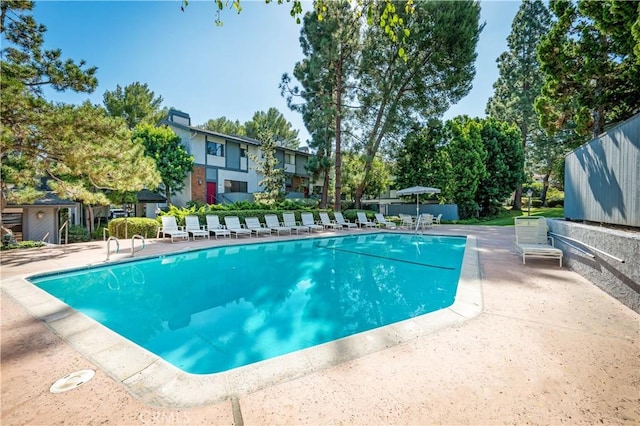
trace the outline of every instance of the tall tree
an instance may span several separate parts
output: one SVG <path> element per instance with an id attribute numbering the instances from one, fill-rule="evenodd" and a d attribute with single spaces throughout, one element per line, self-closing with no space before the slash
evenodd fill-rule
<path id="1" fill-rule="evenodd" d="M 264 178 L 258 184 L 263 188 L 263 192 L 255 194 L 256 201 L 268 204 L 273 204 L 284 199 L 284 188 L 285 180 L 284 171 L 275 155 L 277 145 L 276 140 L 268 128 L 263 128 L 258 131 L 257 138 L 261 143 L 260 149 L 261 153 L 261 157 L 254 155 L 250 155 L 251 160 L 255 163 L 254 170 Z"/>
<path id="2" fill-rule="evenodd" d="M 569 0 L 551 1 L 550 6 L 557 19 L 547 36 L 543 37 L 538 47 L 538 52 L 545 81 L 541 94 L 534 103 L 544 129 L 550 132 L 561 130 L 569 121 L 574 121 L 577 134 L 596 137 L 603 132 L 608 124 L 624 120 L 640 110 L 640 65 L 634 52 L 636 45 L 632 27 L 640 20 L 640 9 L 637 3 L 618 0 L 592 1 L 580 0 L 576 3 Z"/>
<path id="3" fill-rule="evenodd" d="M 61 50 L 43 50 L 45 26 L 37 23 L 29 13 L 33 7 L 32 1 L 5 1 L 0 4 L 0 28 L 5 42 L 2 50 L 1 73 L 2 102 L 0 103 L 2 182 L 3 205 L 5 193 L 15 202 L 30 202 L 40 195 L 36 190 L 44 176 L 50 178 L 51 189 L 61 197 L 89 204 L 108 204 L 109 201 L 101 190 L 137 191 L 146 185 L 152 186 L 158 183 L 159 177 L 152 162 L 145 157 L 142 149 L 131 142 L 131 135 L 122 120 L 108 117 L 105 110 L 87 103 L 80 106 L 55 105 L 46 101 L 42 96 L 41 88 L 47 84 L 59 91 L 70 90 L 81 92 L 92 92 L 97 84 L 94 67 L 86 67 L 84 61 L 61 60 Z"/>
<path id="4" fill-rule="evenodd" d="M 194 157 L 188 153 L 182 145 L 180 137 L 173 132 L 169 127 L 165 126 L 156 127 L 150 124 L 142 124 L 135 128 L 133 135 L 133 141 L 144 148 L 145 155 L 153 160 L 161 177 L 167 201 L 171 205 L 171 195 L 175 194 L 184 188 L 184 182 L 186 173 L 193 171 L 194 163 Z"/>
<path id="5" fill-rule="evenodd" d="M 349 79 L 353 76 L 360 47 L 359 38 L 360 20 L 348 1 L 338 1 L 333 3 L 333 7 L 323 12 L 322 20 L 317 10 L 306 15 L 301 33 L 300 42 L 305 58 L 294 67 L 294 76 L 301 82 L 302 89 L 287 89 L 290 79 L 287 75 L 283 76 L 281 87 L 283 91 L 289 90 L 288 105 L 294 109 L 301 112 L 306 126 L 312 136 L 309 147 L 315 150 L 315 158 L 311 163 L 312 173 L 322 173 L 324 177 L 321 206 L 326 208 L 331 167 L 335 167 L 334 192 L 334 210 L 341 210 L 342 160 L 341 161 L 343 126 L 343 119 L 345 115 L 345 104 L 351 97 L 351 89 Z M 292 96 L 300 96 L 304 102 L 298 104 L 292 104 Z"/>
<path id="6" fill-rule="evenodd" d="M 399 189 L 415 186 L 422 186 L 435 187 L 441 189 L 440 198 L 446 198 L 449 194 L 449 170 L 450 166 L 443 152 L 446 145 L 443 122 L 432 118 L 426 127 L 420 129 L 416 127 L 406 135 L 395 157 L 395 187 Z"/>
<path id="7" fill-rule="evenodd" d="M 348 200 L 353 200 L 357 188 L 362 179 L 365 161 L 361 155 L 347 151 L 344 153 L 342 193 L 346 195 Z M 377 198 L 388 186 L 390 182 L 390 167 L 384 163 L 382 159 L 378 157 L 373 161 L 372 171 L 365 187 L 364 195 L 373 198 Z"/>
<path id="8" fill-rule="evenodd" d="M 449 142 L 446 149 L 451 166 L 450 171 L 450 188 L 452 200 L 458 205 L 459 215 L 462 219 L 470 218 L 476 214 L 479 206 L 475 200 L 480 182 L 487 177 L 485 163 L 487 154 L 483 146 L 481 134 L 481 125 L 478 120 L 473 120 L 466 116 L 460 116 L 446 122 L 445 126 Z"/>
<path id="9" fill-rule="evenodd" d="M 282 113 L 275 108 L 271 107 L 267 112 L 259 111 L 254 114 L 251 120 L 247 121 L 244 126 L 246 130 L 246 136 L 259 140 L 260 137 L 265 137 L 265 135 L 270 134 L 270 138 L 277 144 L 284 147 L 292 149 L 298 149 L 300 142 L 298 135 L 300 131 L 292 129 L 292 124 L 288 122 Z"/>
<path id="10" fill-rule="evenodd" d="M 106 91 L 103 96 L 103 102 L 110 115 L 116 117 L 122 117 L 125 121 L 130 129 L 134 129 L 138 124 L 150 124 L 154 125 L 167 115 L 167 109 L 161 107 L 163 100 L 162 96 L 155 97 L 155 93 L 149 89 L 148 85 L 139 82 L 135 82 L 124 87 L 117 85 L 115 91 Z"/>
<path id="11" fill-rule="evenodd" d="M 497 214 L 502 204 L 524 180 L 524 152 L 521 142 L 521 132 L 516 126 L 490 118 L 481 120 L 475 119 L 480 125 L 480 136 L 486 156 L 485 164 L 486 172 L 485 178 L 480 180 L 476 194 L 475 199 L 480 208 L 480 215 L 487 216 Z"/>
<path id="12" fill-rule="evenodd" d="M 208 120 L 207 122 L 202 125 L 197 126 L 203 129 L 221 133 L 229 135 L 246 136 L 246 131 L 244 126 L 237 120 L 233 121 L 223 116 L 217 118 Z"/>
<path id="13" fill-rule="evenodd" d="M 397 10 L 398 15 L 410 33 L 405 43 L 391 41 L 378 27 L 369 27 L 366 31 L 360 71 L 358 78 L 359 86 L 358 102 L 361 107 L 356 118 L 362 131 L 361 146 L 366 159 L 365 172 L 356 194 L 356 206 L 361 197 L 373 159 L 382 145 L 404 133 L 409 125 L 439 116 L 469 92 L 475 72 L 474 64 L 476 56 L 475 49 L 483 25 L 479 24 L 480 10 L 479 2 L 465 1 L 450 2 L 416 2 L 413 13 Z M 400 50 L 406 53 L 405 61 L 398 56 Z"/>
<path id="14" fill-rule="evenodd" d="M 534 109 L 534 102 L 544 83 L 544 78 L 541 72 L 536 52 L 536 47 L 541 38 L 547 34 L 551 26 L 551 13 L 541 0 L 524 0 L 521 5 L 512 23 L 511 32 L 507 38 L 508 50 L 502 53 L 497 60 L 499 71 L 498 80 L 493 84 L 494 94 L 488 101 L 486 108 L 486 112 L 490 117 L 516 125 L 520 131 L 520 139 L 523 150 L 529 145 L 536 144 L 535 136 L 543 138 L 540 143 L 544 143 L 544 136 L 540 129 L 538 118 Z M 522 185 L 518 184 L 516 189 L 513 210 L 521 210 Z"/>

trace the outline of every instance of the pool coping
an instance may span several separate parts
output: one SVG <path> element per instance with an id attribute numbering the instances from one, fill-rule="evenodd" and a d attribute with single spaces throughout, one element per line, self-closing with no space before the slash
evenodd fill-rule
<path id="1" fill-rule="evenodd" d="M 3 281 L 2 288 L 33 315 L 44 323 L 55 333 L 94 363 L 113 379 L 119 382 L 136 398 L 149 405 L 170 408 L 186 408 L 206 405 L 223 401 L 334 366 L 461 323 L 479 315 L 483 309 L 483 303 L 479 259 L 476 237 L 468 235 L 459 235 L 467 239 L 455 301 L 451 306 L 437 311 L 280 356 L 219 373 L 201 375 L 186 373 L 155 355 L 67 305 L 53 296 L 29 282 L 27 278 L 41 274 L 29 274 Z"/>

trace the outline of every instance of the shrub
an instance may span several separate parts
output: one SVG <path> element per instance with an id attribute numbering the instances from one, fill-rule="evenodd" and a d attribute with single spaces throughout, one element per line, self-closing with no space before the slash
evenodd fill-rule
<path id="1" fill-rule="evenodd" d="M 4 244 L 0 245 L 0 250 L 23 249 L 47 246 L 44 242 L 36 241 L 23 241 L 18 243 L 5 245 Z"/>
<path id="2" fill-rule="evenodd" d="M 133 218 L 119 218 L 111 220 L 108 225 L 109 235 L 120 239 L 131 238 L 136 234 L 142 236 L 145 238 L 156 238 L 160 224 L 157 220 L 149 218 L 139 218 L 135 217 Z"/>
<path id="3" fill-rule="evenodd" d="M 102 225 L 98 227 L 92 232 L 91 237 L 94 240 L 100 240 L 104 238 L 104 229 L 108 229 L 108 226 L 106 225 Z"/>
<path id="4" fill-rule="evenodd" d="M 539 208 L 542 207 L 542 200 L 538 199 L 532 199 L 531 202 L 531 207 Z"/>
<path id="5" fill-rule="evenodd" d="M 82 242 L 86 242 L 90 240 L 90 235 L 88 231 L 84 226 L 80 225 L 70 225 L 68 229 L 68 243 Z"/>
<path id="6" fill-rule="evenodd" d="M 556 198 L 547 201 L 547 206 L 550 207 L 563 207 L 564 205 L 564 200 L 562 199 L 554 199 Z"/>

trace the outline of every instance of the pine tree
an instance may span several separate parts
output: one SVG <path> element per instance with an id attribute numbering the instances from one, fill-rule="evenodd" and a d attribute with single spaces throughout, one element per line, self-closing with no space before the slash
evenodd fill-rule
<path id="1" fill-rule="evenodd" d="M 258 183 L 263 189 L 263 191 L 254 195 L 256 201 L 268 204 L 273 204 L 284 199 L 284 187 L 285 181 L 284 170 L 279 164 L 278 160 L 275 155 L 277 145 L 272 133 L 267 129 L 262 129 L 256 138 L 261 142 L 261 157 L 254 155 L 250 155 L 251 160 L 255 163 L 254 170 L 264 178 Z"/>
<path id="2" fill-rule="evenodd" d="M 557 19 L 549 32 L 541 41 L 538 47 L 538 54 L 545 80 L 541 95 L 535 100 L 535 108 L 545 129 L 550 132 L 560 131 L 572 122 L 578 134 L 596 137 L 606 130 L 606 125 L 624 120 L 640 110 L 640 64 L 634 52 L 637 40 L 633 29 L 640 19 L 640 9 L 637 3 L 619 0 L 593 1 L 580 0 L 576 3 L 569 0 L 551 1 L 551 8 Z"/>
<path id="3" fill-rule="evenodd" d="M 540 66 L 537 58 L 536 47 L 541 38 L 548 33 L 551 23 L 551 14 L 541 0 L 524 0 L 521 5 L 512 23 L 512 30 L 507 39 L 508 51 L 502 53 L 497 60 L 499 71 L 499 78 L 493 85 L 495 92 L 487 103 L 486 112 L 490 117 L 515 125 L 520 131 L 520 140 L 524 151 L 528 145 L 536 144 L 535 135 L 544 136 L 539 130 L 538 118 L 534 109 L 534 102 L 544 83 L 544 78 L 540 71 Z M 521 210 L 522 187 L 520 183 L 516 189 L 513 210 Z"/>

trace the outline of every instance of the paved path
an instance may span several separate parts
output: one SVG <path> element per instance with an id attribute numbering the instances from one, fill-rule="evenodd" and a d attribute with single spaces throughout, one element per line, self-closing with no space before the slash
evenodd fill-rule
<path id="1" fill-rule="evenodd" d="M 440 226 L 433 233 L 476 235 L 483 281 L 483 312 L 474 319 L 348 362 L 330 367 L 213 405 L 176 410 L 147 405 L 132 397 L 121 384 L 111 378 L 31 315 L 2 289 L 1 300 L 1 370 L 2 424 L 251 424 L 619 424 L 638 425 L 640 421 L 640 316 L 569 269 L 559 269 L 555 260 L 531 259 L 523 266 L 519 257 L 511 252 L 512 227 L 484 227 Z M 42 250 L 2 252 L 2 283 L 24 274 L 102 262 L 105 258 L 103 241 Z M 95 378 L 77 389 L 61 394 L 50 394 L 49 387 L 57 379 L 70 372 L 86 368 L 97 370 Z M 150 254 L 215 244 L 215 240 L 184 243 L 150 242 L 144 253 Z"/>

